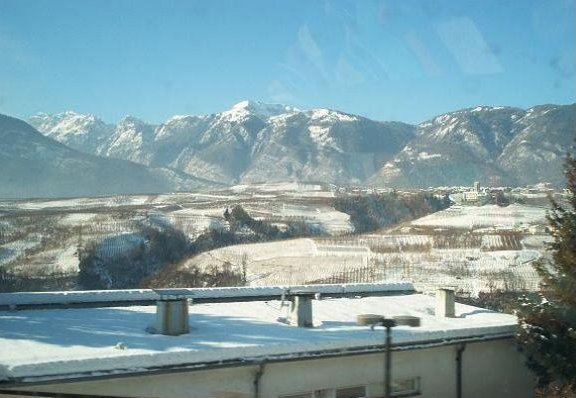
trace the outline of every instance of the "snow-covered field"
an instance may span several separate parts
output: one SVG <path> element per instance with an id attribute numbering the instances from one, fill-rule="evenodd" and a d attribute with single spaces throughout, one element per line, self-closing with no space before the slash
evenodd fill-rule
<path id="1" fill-rule="evenodd" d="M 75 273 L 78 269 L 78 247 L 93 243 L 97 245 L 99 253 L 104 256 L 121 253 L 143 242 L 138 232 L 145 223 L 170 225 L 182 231 L 193 239 L 212 226 L 221 227 L 225 225 L 223 214 L 225 209 L 239 204 L 253 217 L 271 221 L 278 225 L 292 221 L 304 222 L 333 235 L 354 231 L 348 215 L 337 211 L 329 203 L 334 194 L 329 188 L 316 184 L 287 183 L 246 185 L 208 192 L 175 193 L 171 194 L 103 197 L 47 200 L 0 201 L 0 265 L 21 272 L 27 272 L 35 275 L 50 271 Z"/>
<path id="2" fill-rule="evenodd" d="M 33 233 L 26 236 L 26 237 L 6 243 L 0 246 L 0 265 L 4 265 L 16 260 L 22 256 L 28 250 L 32 249 L 36 247 L 40 244 L 41 240 L 41 235 Z"/>
<path id="3" fill-rule="evenodd" d="M 545 224 L 546 208 L 542 207 L 519 205 L 521 204 L 513 204 L 506 207 L 501 207 L 494 205 L 487 205 L 478 207 L 474 206 L 453 206 L 447 209 L 413 221 L 411 224 L 415 226 L 421 226 L 441 228 L 459 228 L 466 229 L 491 228 L 496 230 L 526 228 Z"/>

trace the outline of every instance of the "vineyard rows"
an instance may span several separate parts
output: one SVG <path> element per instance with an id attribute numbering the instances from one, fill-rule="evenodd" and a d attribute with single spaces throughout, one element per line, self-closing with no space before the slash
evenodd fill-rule
<path id="1" fill-rule="evenodd" d="M 133 233 L 125 233 L 125 234 L 110 236 L 103 239 L 98 243 L 97 250 L 97 255 L 103 258 L 118 258 L 132 249 L 140 245 L 145 243 L 144 238 L 140 235 Z"/>

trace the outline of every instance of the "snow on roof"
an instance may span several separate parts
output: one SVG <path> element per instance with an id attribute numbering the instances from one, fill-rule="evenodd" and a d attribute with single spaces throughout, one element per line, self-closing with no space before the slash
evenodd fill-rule
<path id="1" fill-rule="evenodd" d="M 31 381 L 102 375 L 113 373 L 138 373 L 161 367 L 200 366 L 220 361 L 274 359 L 298 356 L 314 355 L 323 350 L 353 350 L 362 351 L 383 344 L 383 329 L 356 326 L 355 319 L 358 314 L 375 313 L 389 317 L 397 315 L 411 315 L 423 318 L 421 327 L 413 328 L 402 326 L 393 329 L 393 344 L 410 344 L 417 345 L 454 339 L 473 339 L 511 337 L 517 321 L 514 316 L 494 312 L 460 304 L 456 305 L 456 318 L 438 318 L 434 316 L 435 297 L 413 294 L 392 296 L 313 300 L 314 328 L 300 328 L 283 323 L 288 310 L 280 301 L 194 304 L 190 307 L 191 333 L 174 337 L 147 333 L 146 328 L 155 322 L 155 307 L 149 306 L 16 311 L 0 313 L 0 380 Z"/>
<path id="2" fill-rule="evenodd" d="M 413 284 L 408 282 L 387 282 L 383 283 L 363 283 L 308 285 L 276 286 L 246 287 L 194 288 L 184 289 L 190 292 L 192 299 L 220 299 L 227 298 L 280 296 L 290 290 L 309 291 L 326 295 L 333 294 L 353 294 L 415 291 Z M 126 302 L 132 302 L 153 301 L 159 298 L 158 294 L 152 289 L 126 289 L 122 290 L 64 291 L 60 292 L 34 292 L 0 293 L 0 309 L 21 306 L 27 306 L 52 304 Z"/>

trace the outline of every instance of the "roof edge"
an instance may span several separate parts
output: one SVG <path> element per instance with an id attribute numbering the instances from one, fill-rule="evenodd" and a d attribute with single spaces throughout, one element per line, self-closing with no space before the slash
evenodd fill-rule
<path id="1" fill-rule="evenodd" d="M 183 288 L 176 289 L 180 295 L 184 292 L 197 302 L 224 302 L 269 300 L 283 297 L 293 291 L 317 293 L 323 296 L 331 297 L 362 296 L 400 294 L 408 294 L 417 292 L 411 282 L 397 281 L 399 282 L 367 283 L 341 284 L 292 285 L 253 287 Z M 127 289 L 125 290 L 66 291 L 62 292 L 32 292 L 0 293 L 0 310 L 84 307 L 100 307 L 142 305 L 153 305 L 159 298 L 159 294 L 153 289 Z M 166 291 L 171 289 L 162 289 Z"/>
<path id="2" fill-rule="evenodd" d="M 277 354 L 247 358 L 239 358 L 200 363 L 193 363 L 134 369 L 116 369 L 108 371 L 104 371 L 46 376 L 36 376 L 16 378 L 0 381 L 0 389 L 23 386 L 55 384 L 97 380 L 189 372 L 223 368 L 250 366 L 255 366 L 264 362 L 269 363 L 278 363 L 339 357 L 369 355 L 385 352 L 386 348 L 385 344 L 377 345 L 362 346 L 350 348 L 328 349 L 289 354 Z M 392 344 L 392 351 L 404 351 L 440 347 L 468 343 L 476 343 L 497 340 L 514 339 L 515 332 L 498 332 L 466 337 L 458 337 Z"/>

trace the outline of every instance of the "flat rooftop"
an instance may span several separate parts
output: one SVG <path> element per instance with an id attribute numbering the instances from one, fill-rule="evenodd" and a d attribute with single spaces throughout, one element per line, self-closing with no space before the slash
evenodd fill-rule
<path id="1" fill-rule="evenodd" d="M 190 333 L 174 337 L 148 333 L 146 329 L 155 322 L 155 306 L 143 306 L 25 310 L 0 312 L 0 382 L 19 382 L 101 376 L 109 374 L 150 372 L 155 370 L 187 367 L 194 368 L 230 361 L 247 361 L 259 359 L 284 359 L 318 356 L 323 352 L 360 352 L 381 349 L 384 339 L 383 327 L 370 328 L 356 325 L 356 315 L 370 313 L 387 316 L 410 315 L 421 317 L 421 327 L 400 326 L 393 329 L 393 343 L 396 348 L 444 344 L 460 340 L 474 340 L 511 337 L 514 333 L 517 321 L 516 317 L 466 305 L 456 304 L 456 318 L 441 318 L 434 316 L 436 298 L 420 294 L 356 298 L 328 298 L 313 301 L 314 328 L 301 328 L 284 323 L 290 309 L 279 300 L 194 304 L 190 306 Z"/>

